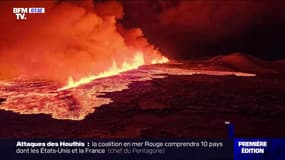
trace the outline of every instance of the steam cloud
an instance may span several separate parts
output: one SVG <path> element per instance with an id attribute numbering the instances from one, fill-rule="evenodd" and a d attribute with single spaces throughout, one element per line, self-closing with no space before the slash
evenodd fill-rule
<path id="1" fill-rule="evenodd" d="M 160 57 L 159 51 L 144 38 L 142 30 L 138 28 L 126 29 L 115 21 L 123 18 L 123 9 L 121 4 L 116 1 L 110 1 L 98 3 L 93 3 L 92 1 L 76 2 L 64 2 L 58 3 L 45 1 L 37 2 L 10 2 L 6 1 L 1 3 L 0 14 L 4 16 L 0 21 L 1 25 L 0 30 L 1 34 L 0 43 L 0 68 L 1 66 L 0 78 L 23 75 L 31 77 L 44 78 L 65 82 L 70 75 L 76 79 L 92 74 L 96 74 L 110 68 L 114 59 L 120 67 L 124 61 L 130 60 L 138 50 L 143 52 L 146 63 L 150 63 L 150 57 Z M 46 7 L 46 14 L 29 14 L 26 21 L 17 21 L 12 11 L 12 7 Z"/>

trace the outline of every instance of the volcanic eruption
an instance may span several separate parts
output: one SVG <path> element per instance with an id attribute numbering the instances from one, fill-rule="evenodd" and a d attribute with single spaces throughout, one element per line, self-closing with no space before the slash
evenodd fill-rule
<path id="1" fill-rule="evenodd" d="M 36 2 L 21 2 L 23 3 L 7 2 L 1 6 L 6 15 L 12 7 L 18 6 L 25 7 L 25 6 L 42 5 L 39 7 L 46 7 L 46 13 L 42 15 L 30 15 L 27 20 L 22 22 L 16 21 L 14 15 L 8 13 L 7 18 L 1 20 L 1 31 L 2 37 L 0 41 L 2 45 L 0 53 L 1 78 L 11 83 L 1 83 L 18 88 L 21 82 L 25 83 L 23 87 L 29 88 L 26 82 L 29 81 L 35 84 L 39 80 L 46 85 L 49 81 L 56 86 L 52 87 L 48 86 L 46 90 L 42 86 L 39 92 L 36 87 L 28 91 L 23 91 L 25 95 L 23 97 L 19 91 L 11 91 L 0 94 L 8 100 L 2 105 L 1 109 L 12 110 L 22 113 L 38 113 L 47 112 L 52 114 L 64 108 L 57 104 L 51 107 L 57 109 L 48 109 L 53 102 L 48 102 L 49 96 L 54 98 L 56 91 L 60 91 L 76 87 L 90 82 L 95 79 L 113 76 L 126 71 L 136 69 L 142 65 L 163 63 L 168 62 L 167 58 L 161 55 L 160 51 L 148 42 L 140 28 L 135 28 L 127 29 L 117 23 L 117 20 L 123 18 L 123 9 L 120 3 L 116 1 L 110 1 L 99 3 L 94 3 L 91 1 L 85 1 L 81 2 L 63 2 L 58 4 L 49 2 L 38 3 Z M 78 119 L 79 115 L 67 116 L 66 119 Z M 74 105 L 89 105 L 79 100 L 80 101 Z M 27 101 L 22 107 L 20 101 Z M 59 118 L 65 118 L 61 116 L 53 116 Z M 66 102 L 67 108 L 71 105 Z M 54 91 L 54 87 L 59 89 Z M 76 97 L 74 101 L 78 101 Z"/>
<path id="2" fill-rule="evenodd" d="M 127 88 L 132 82 L 150 80 L 154 78 L 165 78 L 165 74 L 172 75 L 194 75 L 199 74 L 218 75 L 255 76 L 255 74 L 227 71 L 195 70 L 185 69 L 173 66 L 171 67 L 165 67 L 155 64 L 161 64 L 169 62 L 168 58 L 162 55 L 158 48 L 149 43 L 140 28 L 127 28 L 116 22 L 123 18 L 123 9 L 121 3 L 114 1 L 110 1 L 95 3 L 91 1 L 85 1 L 81 2 L 62 2 L 57 4 L 45 2 L 46 14 L 29 16 L 27 21 L 21 22 L 12 19 L 4 19 L 6 25 L 0 27 L 5 39 L 1 39 L 1 45 L 2 43 L 0 63 L 2 69 L 1 74 L 3 80 L 1 83 L 0 94 L 1 98 L 5 99 L 0 108 L 6 110 L 13 111 L 22 114 L 37 114 L 41 113 L 50 114 L 54 118 L 58 119 L 81 120 L 94 111 L 96 107 L 113 102 L 113 99 L 101 97 L 106 93 L 111 92 L 120 91 Z M 29 5 L 36 5 L 29 2 L 23 2 L 22 6 Z M 8 6 L 14 4 L 11 2 L 6 2 Z"/>
<path id="3" fill-rule="evenodd" d="M 266 22 L 254 21 L 257 15 L 264 15 L 273 10 L 267 8 L 267 3 L 263 2 L 257 6 L 256 10 L 250 10 L 255 1 L 246 2 L 178 1 L 131 1 L 127 0 L 71 1 L 59 0 L 61 1 L 0 1 L 0 13 L 4 18 L 0 18 L 0 120 L 7 122 L 1 124 L 0 137 L 102 137 L 106 138 L 123 137 L 178 137 L 221 136 L 226 134 L 224 122 L 229 121 L 243 134 L 260 133 L 267 127 L 268 135 L 285 133 L 280 128 L 284 123 L 284 60 L 272 61 L 258 57 L 258 53 L 252 53 L 246 47 L 262 50 L 258 47 L 267 45 L 250 46 L 251 39 L 244 41 L 242 36 L 251 34 L 245 29 Z M 17 20 L 12 11 L 13 7 L 38 7 L 45 8 L 45 14 L 26 14 L 27 20 Z"/>
<path id="4" fill-rule="evenodd" d="M 7 19 L 2 19 L 3 22 L 1 27 L 2 41 L 0 64 L 2 69 L 1 73 L 3 77 L 24 75 L 30 78 L 36 78 L 54 80 L 62 83 L 67 81 L 71 77 L 76 81 L 86 77 L 91 77 L 95 75 L 109 74 L 118 74 L 116 72 L 137 68 L 138 66 L 155 62 L 165 62 L 169 60 L 162 56 L 158 49 L 149 43 L 139 28 L 127 29 L 118 29 L 116 21 L 123 17 L 123 10 L 121 4 L 116 1 L 110 1 L 98 4 L 84 1 L 85 2 L 63 2 L 59 4 L 52 4 L 45 2 L 47 13 L 42 15 L 32 15 L 28 17 L 28 20 L 23 22 L 15 21 L 15 17 L 10 15 Z M 27 5 L 32 6 L 31 2 L 23 2 L 23 6 Z M 9 5 L 13 6 L 13 2 L 5 2 Z M 131 43 L 128 42 L 131 38 Z"/>

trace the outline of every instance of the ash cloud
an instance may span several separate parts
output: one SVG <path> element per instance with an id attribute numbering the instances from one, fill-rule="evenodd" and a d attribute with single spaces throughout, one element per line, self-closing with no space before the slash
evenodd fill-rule
<path id="1" fill-rule="evenodd" d="M 265 15 L 269 13 L 273 9 L 268 7 L 268 2 L 264 1 L 257 2 L 249 1 L 205 1 L 197 0 L 195 1 L 181 1 L 174 7 L 165 10 L 159 15 L 159 19 L 161 24 L 166 27 L 172 27 L 180 29 L 188 29 L 190 32 L 197 33 L 197 35 L 203 36 L 207 33 L 207 38 L 220 38 L 236 33 L 240 33 L 249 26 L 255 24 L 257 25 L 266 19 Z"/>
<path id="2" fill-rule="evenodd" d="M 123 8 L 120 2 L 116 1 L 110 1 L 93 3 L 92 1 L 66 1 L 60 2 L 42 1 L 38 2 L 24 1 L 1 1 L 0 15 L 6 18 L 1 18 L 0 39 L 0 66 L 1 68 L 0 77 L 5 78 L 22 75 L 34 78 L 41 78 L 55 80 L 61 82 L 65 82 L 69 76 L 79 79 L 81 77 L 93 74 L 97 74 L 109 68 L 112 64 L 114 59 L 119 66 L 125 61 L 129 61 L 134 55 L 137 50 L 145 51 L 145 57 L 155 57 L 160 56 L 160 52 L 147 41 L 140 29 L 127 29 L 117 23 L 118 20 L 123 18 Z M 17 21 L 15 16 L 12 12 L 12 7 L 46 7 L 46 14 L 27 14 L 27 21 Z"/>
<path id="3" fill-rule="evenodd" d="M 285 21 L 284 17 L 285 13 L 284 9 L 285 5 L 284 1 L 274 1 L 265 0 L 257 1 L 253 0 L 241 1 L 224 0 L 220 1 L 206 0 L 185 0 L 169 1 L 165 0 L 145 1 L 132 1 L 122 0 L 126 10 L 125 17 L 129 20 L 124 22 L 130 26 L 137 25 L 143 28 L 147 37 L 157 45 L 166 50 L 172 57 L 179 58 L 187 58 L 203 56 L 210 56 L 214 54 L 225 53 L 240 51 L 248 52 L 257 56 L 268 58 L 277 57 L 281 57 L 285 58 L 283 53 L 285 49 L 279 41 L 284 41 L 285 30 L 280 29 L 285 26 Z"/>

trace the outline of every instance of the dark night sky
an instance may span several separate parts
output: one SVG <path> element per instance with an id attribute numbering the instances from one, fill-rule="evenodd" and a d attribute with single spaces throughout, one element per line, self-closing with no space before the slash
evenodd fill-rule
<path id="1" fill-rule="evenodd" d="M 170 1 L 164 0 L 121 0 L 124 8 L 124 19 L 120 21 L 127 27 L 141 27 L 149 40 L 161 49 L 163 53 L 172 58 L 182 59 L 206 57 L 221 54 L 225 54 L 233 52 L 243 52 L 265 59 L 273 60 L 276 59 L 285 59 L 285 44 L 285 1 L 245 0 L 191 0 Z"/>

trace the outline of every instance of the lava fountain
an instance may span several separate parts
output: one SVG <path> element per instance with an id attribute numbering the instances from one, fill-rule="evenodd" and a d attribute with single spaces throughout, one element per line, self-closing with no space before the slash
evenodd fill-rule
<path id="1" fill-rule="evenodd" d="M 118 67 L 117 63 L 114 59 L 112 65 L 108 70 L 102 72 L 97 75 L 93 75 L 81 78 L 77 81 L 73 81 L 75 80 L 71 77 L 69 77 L 67 84 L 63 87 L 57 90 L 59 91 L 68 89 L 76 87 L 90 82 L 96 79 L 108 77 L 116 75 L 121 73 L 122 72 L 128 71 L 131 70 L 136 69 L 141 66 L 146 64 L 144 58 L 144 54 L 140 51 L 138 51 L 131 60 L 130 62 L 124 61 L 121 67 Z M 170 60 L 162 55 L 160 59 L 153 59 L 151 60 L 151 64 L 159 64 L 166 63 Z"/>

